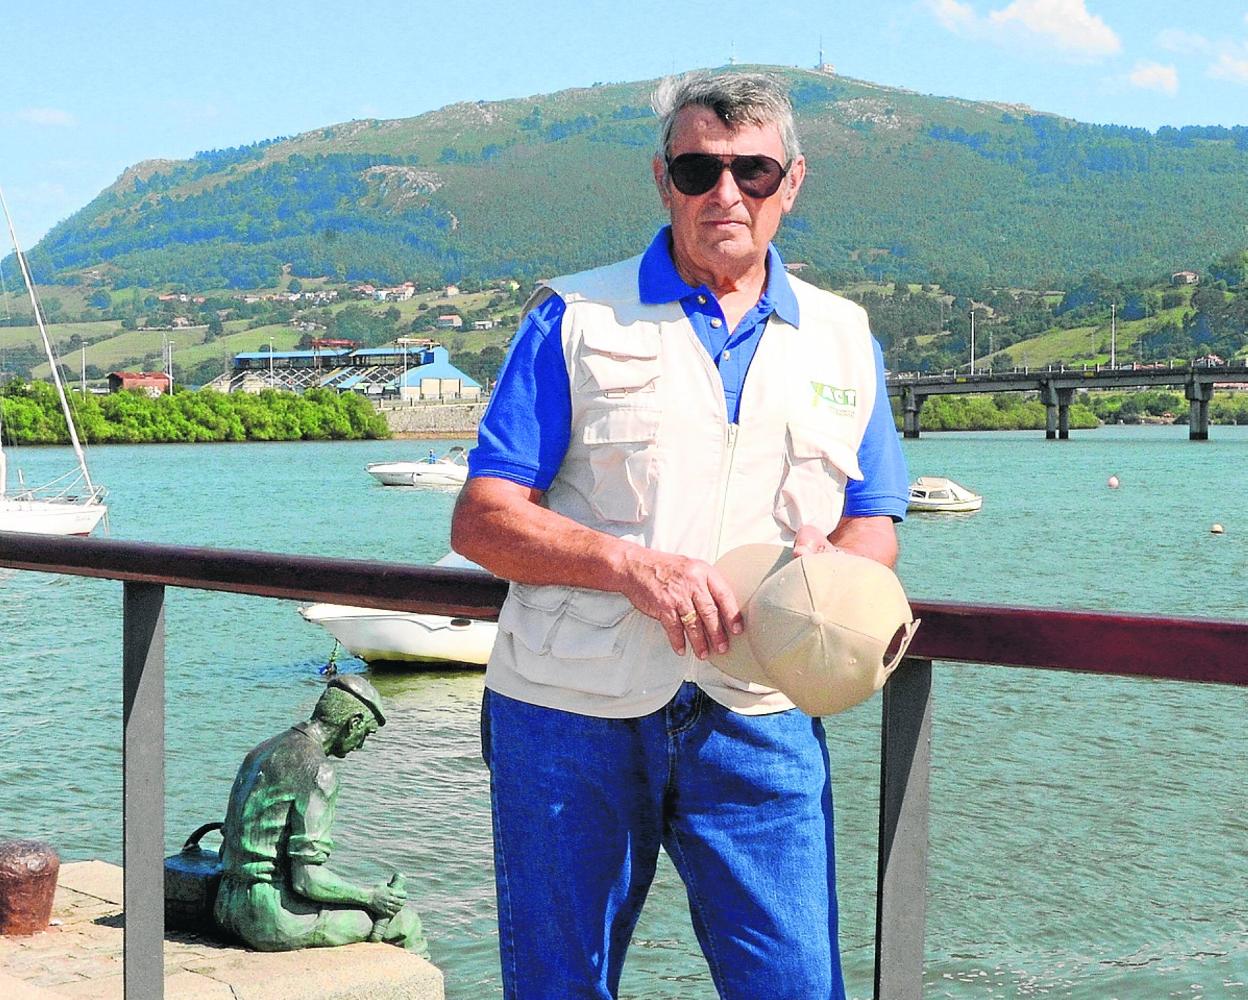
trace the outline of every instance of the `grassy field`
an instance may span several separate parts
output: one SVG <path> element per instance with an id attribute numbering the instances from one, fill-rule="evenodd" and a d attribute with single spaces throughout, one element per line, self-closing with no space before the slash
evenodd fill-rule
<path id="1" fill-rule="evenodd" d="M 87 308 L 87 302 L 94 289 L 81 284 L 51 285 L 41 285 L 36 281 L 36 293 L 46 313 L 54 312 L 57 302 L 67 315 L 77 315 Z M 0 292 L 0 317 L 15 315 L 30 315 L 31 309 L 29 298 L 20 275 L 10 273 L 10 268 L 6 266 L 3 275 L 5 292 Z M 0 258 L 4 257 L 8 251 L 7 247 L 0 251 Z M 117 297 L 128 293 L 118 292 Z"/>
<path id="2" fill-rule="evenodd" d="M 1036 367 L 1062 362 L 1071 363 L 1106 364 L 1110 361 L 1111 325 L 1108 321 L 1094 326 L 1080 326 L 1067 329 L 1057 328 L 997 352 L 991 357 L 1004 356 L 1012 365 Z M 1134 355 L 1136 342 L 1144 335 L 1158 326 L 1167 322 L 1181 323 L 1187 310 L 1183 306 L 1161 311 L 1154 316 L 1140 320 L 1118 322 L 1115 336 L 1117 357 L 1124 358 Z"/>
<path id="3" fill-rule="evenodd" d="M 61 323 L 48 325 L 48 333 L 58 354 L 67 354 L 71 349 L 68 345 L 71 338 L 76 336 L 85 342 L 97 341 L 117 336 L 121 331 L 120 321 L 109 321 Z M 18 326 L 14 327 L 0 327 L 0 348 L 9 347 L 36 347 L 42 350 L 39 332 L 37 326 Z"/>

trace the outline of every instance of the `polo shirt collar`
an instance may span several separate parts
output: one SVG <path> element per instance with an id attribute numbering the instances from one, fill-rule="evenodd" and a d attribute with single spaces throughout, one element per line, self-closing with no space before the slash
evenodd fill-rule
<path id="1" fill-rule="evenodd" d="M 701 291 L 685 283 L 677 269 L 670 254 L 670 225 L 661 228 L 643 255 L 639 269 L 638 286 L 640 302 L 655 305 L 679 301 Z M 768 280 L 759 305 L 775 313 L 783 321 L 795 327 L 799 325 L 799 308 L 782 260 L 773 243 L 768 246 Z"/>

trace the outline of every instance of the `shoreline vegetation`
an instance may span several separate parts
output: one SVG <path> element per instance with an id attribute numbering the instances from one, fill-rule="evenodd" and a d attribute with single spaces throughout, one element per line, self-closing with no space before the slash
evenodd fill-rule
<path id="1" fill-rule="evenodd" d="M 210 390 L 189 390 L 153 397 L 134 391 L 115 392 L 106 396 L 72 394 L 71 405 L 79 435 L 91 444 L 106 444 L 379 439 L 391 436 L 385 418 L 363 396 L 314 388 L 302 394 L 267 390 L 254 394 L 226 394 Z M 68 443 L 67 427 L 50 383 L 14 380 L 0 389 L 0 413 L 6 445 L 51 445 Z"/>
<path id="2" fill-rule="evenodd" d="M 128 390 L 104 396 L 71 396 L 78 433 L 90 444 L 110 444 L 382 439 L 394 437 L 446 437 L 448 432 L 395 433 L 372 403 L 357 394 L 315 388 L 301 395 L 271 390 L 248 394 L 189 389 L 155 397 Z M 920 432 L 1045 429 L 1046 407 L 1032 394 L 1004 393 L 929 396 L 920 414 Z M 1081 392 L 1069 409 L 1071 429 L 1091 430 L 1103 424 L 1185 424 L 1188 418 L 1188 402 L 1180 392 L 1146 389 L 1138 392 Z M 67 444 L 69 436 L 51 384 L 16 380 L 0 388 L 0 416 L 6 446 Z M 1210 423 L 1216 425 L 1248 425 L 1248 392 L 1216 392 L 1210 406 Z M 892 401 L 897 429 L 902 429 L 898 400 Z"/>

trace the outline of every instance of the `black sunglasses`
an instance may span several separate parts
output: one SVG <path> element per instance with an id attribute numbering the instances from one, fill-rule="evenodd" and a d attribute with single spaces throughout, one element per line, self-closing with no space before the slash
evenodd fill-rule
<path id="1" fill-rule="evenodd" d="M 707 193 L 717 184 L 724 169 L 730 170 L 739 192 L 753 198 L 766 198 L 775 194 L 791 166 L 791 162 L 783 166 L 773 158 L 759 154 L 728 156 L 706 153 L 685 153 L 666 160 L 668 175 L 676 189 L 687 196 L 695 196 Z"/>

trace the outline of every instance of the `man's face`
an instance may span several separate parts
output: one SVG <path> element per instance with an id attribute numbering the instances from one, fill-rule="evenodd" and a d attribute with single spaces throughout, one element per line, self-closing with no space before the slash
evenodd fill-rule
<path id="1" fill-rule="evenodd" d="M 740 271 L 742 267 L 760 264 L 784 214 L 792 208 L 804 174 L 804 158 L 798 157 L 776 193 L 764 199 L 742 194 L 729 170 L 723 171 L 714 187 L 703 195 L 684 195 L 668 181 L 663 157 L 654 157 L 653 170 L 663 204 L 671 216 L 674 258 L 683 275 L 713 284 L 708 278 Z M 759 126 L 747 125 L 735 130 L 724 124 L 710 108 L 689 105 L 678 113 L 671 137 L 671 157 L 691 152 L 733 155 L 763 154 L 784 165 L 786 159 L 779 128 L 774 124 Z"/>
<path id="2" fill-rule="evenodd" d="M 379 727 L 375 718 L 371 716 L 367 717 L 357 715 L 352 717 L 349 721 L 342 726 L 334 743 L 329 752 L 335 757 L 342 758 L 363 746 L 368 736 L 376 732 Z"/>

